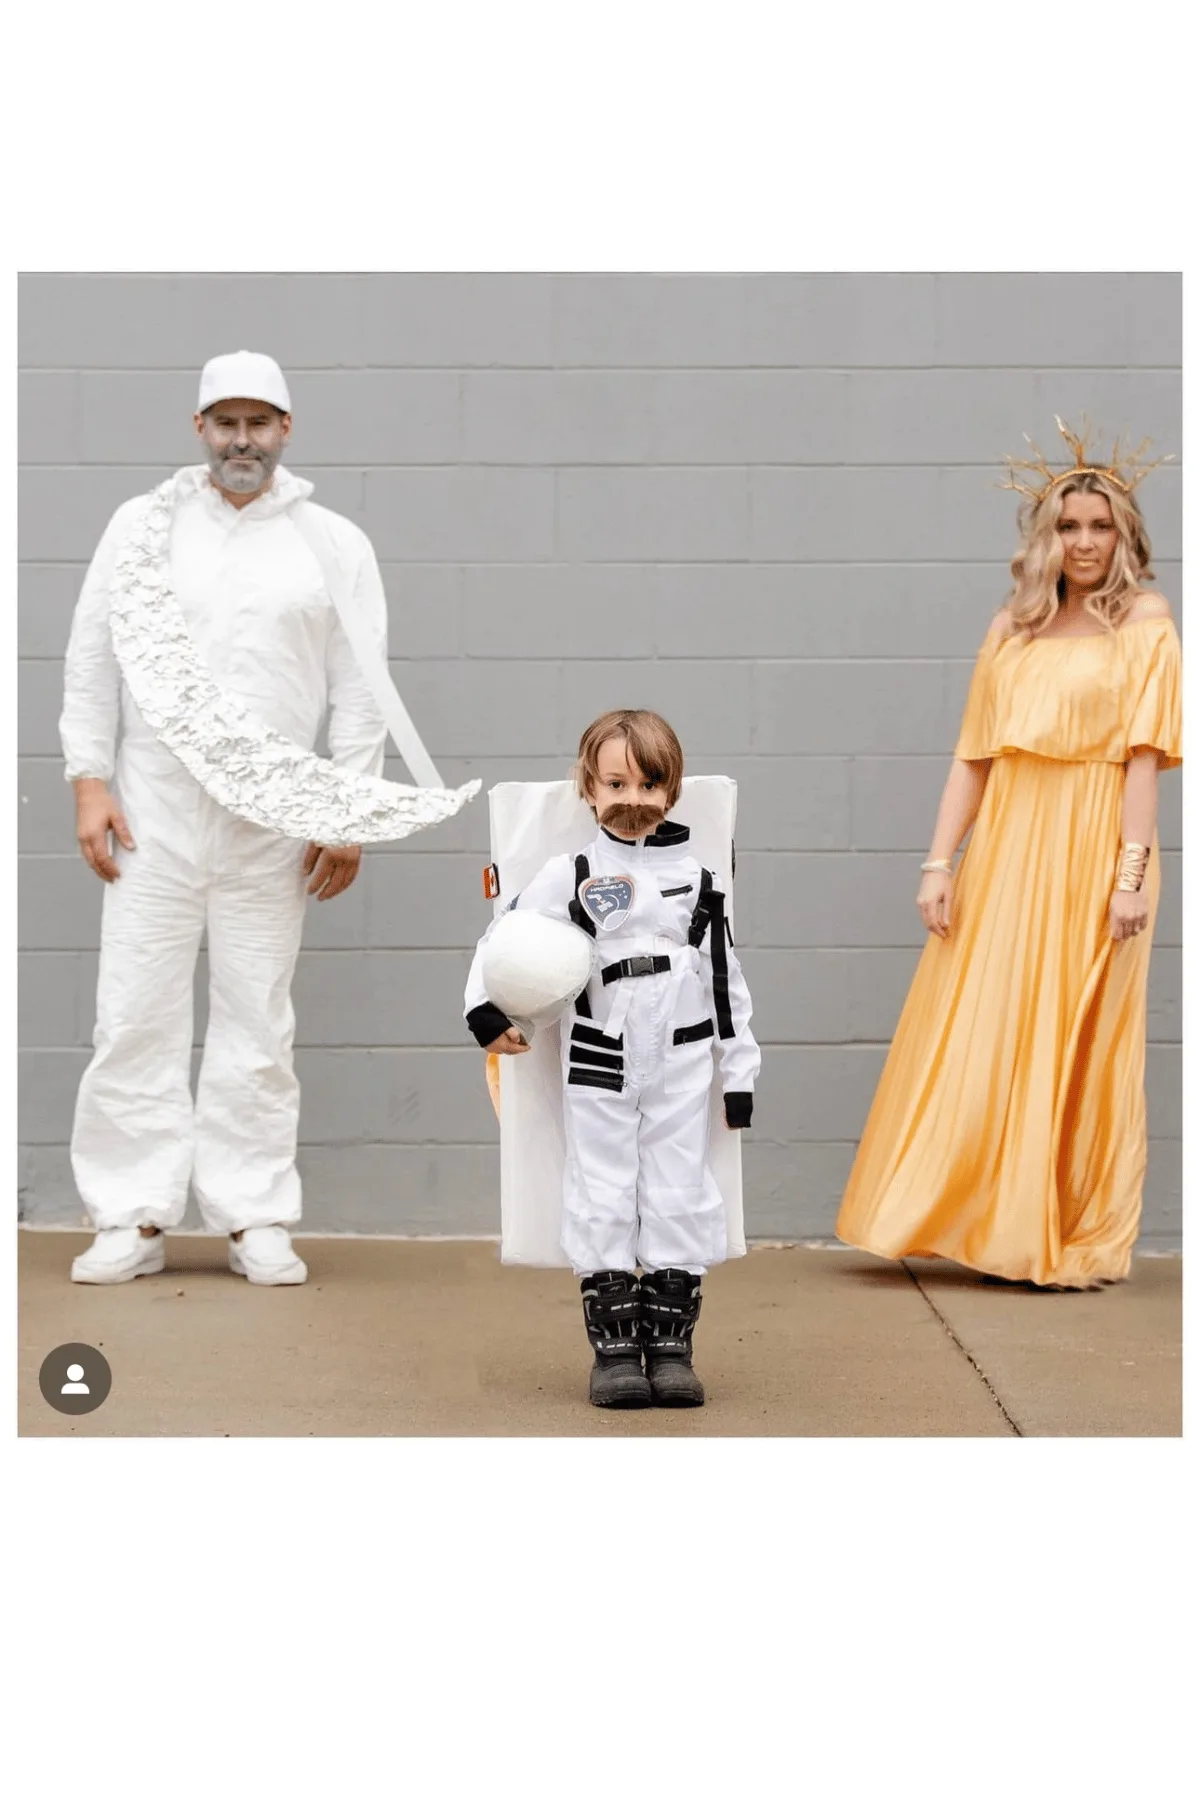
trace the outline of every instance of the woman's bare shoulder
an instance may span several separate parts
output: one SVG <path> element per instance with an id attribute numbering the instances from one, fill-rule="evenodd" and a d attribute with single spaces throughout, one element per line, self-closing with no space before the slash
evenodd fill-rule
<path id="1" fill-rule="evenodd" d="M 1136 597 L 1127 616 L 1129 622 L 1153 618 L 1171 618 L 1171 609 L 1169 603 L 1165 597 L 1159 593 L 1145 590 Z"/>

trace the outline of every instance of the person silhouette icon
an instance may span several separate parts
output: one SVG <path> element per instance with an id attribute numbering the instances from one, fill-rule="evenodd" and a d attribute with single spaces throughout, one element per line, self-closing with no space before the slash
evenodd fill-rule
<path id="1" fill-rule="evenodd" d="M 45 1403 L 59 1413 L 72 1416 L 88 1415 L 105 1403 L 112 1389 L 112 1371 L 102 1348 L 82 1342 L 69 1342 L 57 1346 L 44 1357 L 38 1375 L 39 1388 Z"/>

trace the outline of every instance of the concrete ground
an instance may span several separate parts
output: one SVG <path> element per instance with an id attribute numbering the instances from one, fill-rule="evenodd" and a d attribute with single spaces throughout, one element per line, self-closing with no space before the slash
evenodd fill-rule
<path id="1" fill-rule="evenodd" d="M 304 1288 L 257 1290 L 227 1271 L 223 1238 L 170 1237 L 165 1274 L 111 1289 L 74 1286 L 67 1279 L 70 1260 L 89 1240 L 85 1233 L 19 1231 L 20 1435 L 42 1436 L 1175 1436 L 1181 1433 L 1181 1261 L 1139 1257 L 1129 1283 L 1094 1294 L 1033 1293 L 985 1287 L 969 1272 L 931 1261 L 892 1265 L 835 1248 L 761 1247 L 709 1276 L 695 1359 L 710 1395 L 703 1410 L 605 1413 L 586 1404 L 587 1348 L 575 1286 L 568 1273 L 502 1267 L 492 1243 L 348 1238 L 297 1239 L 311 1272 Z M 92 1415 L 64 1418 L 41 1399 L 37 1372 L 48 1351 L 70 1341 L 101 1347 L 114 1372 L 111 1395 Z"/>

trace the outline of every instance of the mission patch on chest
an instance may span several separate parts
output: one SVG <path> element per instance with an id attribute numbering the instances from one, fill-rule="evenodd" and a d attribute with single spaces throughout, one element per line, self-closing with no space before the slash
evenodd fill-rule
<path id="1" fill-rule="evenodd" d="M 577 891 L 580 904 L 600 930 L 611 931 L 618 929 L 628 917 L 634 901 L 636 889 L 633 878 L 626 875 L 604 875 L 590 877 L 582 882 Z"/>

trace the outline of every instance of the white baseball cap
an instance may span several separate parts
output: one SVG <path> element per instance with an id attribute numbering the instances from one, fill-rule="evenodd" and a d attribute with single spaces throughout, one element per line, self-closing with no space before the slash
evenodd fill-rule
<path id="1" fill-rule="evenodd" d="M 233 353 L 216 356 L 207 362 L 201 373 L 197 411 L 203 412 L 219 401 L 238 398 L 266 401 L 284 413 L 291 413 L 291 402 L 285 378 L 278 364 L 266 354 L 240 350 Z"/>

